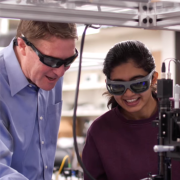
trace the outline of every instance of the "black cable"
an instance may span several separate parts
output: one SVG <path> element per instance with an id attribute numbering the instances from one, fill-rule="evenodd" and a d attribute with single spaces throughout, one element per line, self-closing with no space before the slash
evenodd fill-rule
<path id="1" fill-rule="evenodd" d="M 78 161 L 80 165 L 84 171 L 90 178 L 90 179 L 95 180 L 92 176 L 87 170 L 84 165 L 79 154 L 79 153 L 76 137 L 76 115 L 77 105 L 79 90 L 80 79 L 81 71 L 82 55 L 84 43 L 86 31 L 88 27 L 95 28 L 97 28 L 91 25 L 86 25 L 82 36 L 81 43 L 80 51 L 79 64 L 78 74 L 77 81 L 75 96 L 74 106 L 73 121 L 73 132 L 74 146 L 77 158 Z"/>
<path id="2" fill-rule="evenodd" d="M 98 25 L 98 26 L 91 25 L 88 26 L 95 29 L 98 29 L 102 26 Z"/>

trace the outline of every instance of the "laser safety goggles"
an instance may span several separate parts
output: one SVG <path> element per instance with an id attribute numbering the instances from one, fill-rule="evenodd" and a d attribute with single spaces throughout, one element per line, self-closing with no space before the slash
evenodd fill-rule
<path id="1" fill-rule="evenodd" d="M 129 89 L 133 92 L 137 94 L 140 93 L 144 92 L 149 89 L 151 83 L 153 72 L 154 74 L 155 69 L 153 69 L 148 75 L 142 78 L 130 81 L 113 81 L 107 78 L 106 81 L 106 86 L 109 93 L 113 95 L 122 95 L 127 91 L 125 90 Z"/>
<path id="2" fill-rule="evenodd" d="M 54 68 L 58 68 L 63 65 L 66 67 L 70 66 L 75 60 L 78 56 L 78 52 L 76 48 L 75 50 L 75 54 L 72 56 L 66 59 L 62 59 L 49 56 L 43 54 L 29 41 L 27 39 L 23 34 L 21 37 L 23 39 L 27 46 L 30 46 L 37 55 L 38 56 L 40 61 L 44 64 L 50 67 Z"/>

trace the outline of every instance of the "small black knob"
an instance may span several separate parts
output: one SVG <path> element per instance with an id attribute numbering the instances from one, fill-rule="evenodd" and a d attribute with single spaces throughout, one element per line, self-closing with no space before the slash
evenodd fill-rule
<path id="1" fill-rule="evenodd" d="M 147 11 L 147 6 L 143 6 L 143 10 L 146 11 Z"/>
<path id="2" fill-rule="evenodd" d="M 149 7 L 149 11 L 152 11 L 153 9 L 153 7 Z"/>
<path id="3" fill-rule="evenodd" d="M 153 23 L 153 19 L 151 17 L 149 20 L 150 25 L 151 24 Z"/>
<path id="4" fill-rule="evenodd" d="M 148 23 L 147 22 L 147 18 L 144 18 L 143 21 L 144 24 Z"/>

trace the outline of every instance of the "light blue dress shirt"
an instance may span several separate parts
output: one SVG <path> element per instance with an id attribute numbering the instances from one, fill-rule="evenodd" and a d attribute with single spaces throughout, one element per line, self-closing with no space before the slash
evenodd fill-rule
<path id="1" fill-rule="evenodd" d="M 54 164 L 55 153 L 60 120 L 62 104 L 62 78 L 60 78 L 55 87 L 50 91 L 46 91 L 38 88 L 34 85 L 29 83 L 23 73 L 20 66 L 13 49 L 13 41 L 11 41 L 10 45 L 2 50 L 0 53 L 0 180 L 51 180 Z"/>

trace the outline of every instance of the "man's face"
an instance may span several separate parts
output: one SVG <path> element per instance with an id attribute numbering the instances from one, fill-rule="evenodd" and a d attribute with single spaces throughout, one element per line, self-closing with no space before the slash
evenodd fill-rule
<path id="1" fill-rule="evenodd" d="M 69 69 L 69 67 L 64 67 L 64 65 L 63 65 L 58 68 L 52 68 L 42 63 L 37 55 L 32 49 L 32 48 L 26 45 L 24 49 L 26 49 L 24 51 L 25 53 L 21 59 L 20 64 L 24 74 L 25 74 L 26 78 L 33 82 L 35 84 L 40 88 L 46 90 L 51 90 L 55 85 L 60 77 L 62 77 L 67 69 Z M 52 36 L 49 39 L 45 40 L 46 39 L 37 40 L 32 42 L 37 49 L 43 54 L 49 56 L 56 57 L 54 58 L 66 59 L 74 55 L 75 53 L 75 39 L 62 39 Z"/>

